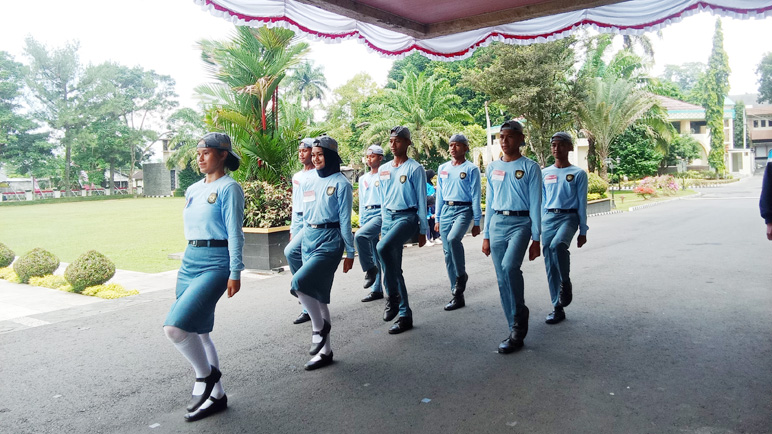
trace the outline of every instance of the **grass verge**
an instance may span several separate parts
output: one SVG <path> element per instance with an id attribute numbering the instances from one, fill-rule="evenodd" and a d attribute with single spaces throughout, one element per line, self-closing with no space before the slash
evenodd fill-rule
<path id="1" fill-rule="evenodd" d="M 627 191 L 620 193 L 615 192 L 614 197 L 616 205 L 616 210 L 623 211 L 629 211 L 629 209 L 636 206 L 665 201 L 680 197 L 690 196 L 697 193 L 693 190 L 688 189 L 686 190 L 679 190 L 675 195 L 665 195 L 661 193 L 658 196 L 645 199 L 635 193 Z"/>

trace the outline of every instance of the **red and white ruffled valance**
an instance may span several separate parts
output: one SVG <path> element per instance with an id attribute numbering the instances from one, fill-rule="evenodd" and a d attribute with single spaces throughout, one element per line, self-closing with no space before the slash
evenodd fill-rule
<path id="1" fill-rule="evenodd" d="M 260 26 L 266 25 L 284 27 L 325 40 L 360 39 L 371 49 L 384 55 L 401 57 L 416 52 L 435 60 L 457 60 L 470 56 L 476 48 L 497 41 L 514 44 L 526 44 L 549 41 L 565 37 L 582 28 L 593 28 L 600 32 L 616 33 L 635 35 L 660 28 L 690 15 L 703 11 L 709 11 L 724 16 L 739 18 L 762 18 L 772 15 L 772 0 L 635 0 L 571 12 L 556 14 L 514 23 L 489 27 L 427 39 L 419 39 L 343 16 L 293 0 L 193 0 L 213 14 L 227 19 L 237 25 Z"/>

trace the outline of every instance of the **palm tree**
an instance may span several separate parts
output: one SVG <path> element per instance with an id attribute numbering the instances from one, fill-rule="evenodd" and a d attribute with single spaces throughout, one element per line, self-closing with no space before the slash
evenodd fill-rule
<path id="1" fill-rule="evenodd" d="M 287 77 L 290 91 L 299 95 L 306 101 L 306 108 L 310 110 L 310 103 L 315 99 L 323 100 L 325 90 L 329 90 L 324 74 L 321 67 L 314 67 L 311 62 L 306 62 L 302 63 L 294 69 L 292 74 Z"/>
<path id="2" fill-rule="evenodd" d="M 191 163 L 195 162 L 196 158 L 196 148 L 198 141 L 206 132 L 203 116 L 194 109 L 186 108 L 181 108 L 171 115 L 167 121 L 167 130 L 170 131 L 170 139 L 167 145 L 169 150 L 175 151 L 169 157 L 166 162 L 166 166 L 170 169 L 191 167 L 198 171 L 197 165 Z"/>

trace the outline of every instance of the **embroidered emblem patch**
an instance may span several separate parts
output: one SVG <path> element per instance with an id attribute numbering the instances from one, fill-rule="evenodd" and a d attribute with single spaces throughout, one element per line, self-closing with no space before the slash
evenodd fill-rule
<path id="1" fill-rule="evenodd" d="M 463 179 L 465 179 L 467 175 L 467 173 L 465 172 L 461 172 L 460 174 L 460 178 Z"/>
<path id="2" fill-rule="evenodd" d="M 214 204 L 216 201 L 217 197 L 217 193 L 211 193 L 208 197 L 207 201 L 209 202 L 207 203 Z"/>
<path id="3" fill-rule="evenodd" d="M 566 176 L 566 181 L 570 182 L 573 181 L 575 176 L 573 174 L 569 174 L 567 175 Z"/>
<path id="4" fill-rule="evenodd" d="M 337 188 L 333 186 L 329 186 L 326 191 L 326 192 L 328 196 L 332 196 L 335 191 L 335 188 Z"/>
<path id="5" fill-rule="evenodd" d="M 515 173 L 515 175 L 517 179 L 521 179 L 524 175 L 524 171 L 522 170 L 517 170 Z"/>
<path id="6" fill-rule="evenodd" d="M 401 175 L 400 178 L 400 182 L 404 184 L 405 183 L 407 178 L 406 175 Z"/>
<path id="7" fill-rule="evenodd" d="M 380 181 L 376 180 L 378 181 L 375 181 L 375 187 L 379 187 L 380 185 Z"/>

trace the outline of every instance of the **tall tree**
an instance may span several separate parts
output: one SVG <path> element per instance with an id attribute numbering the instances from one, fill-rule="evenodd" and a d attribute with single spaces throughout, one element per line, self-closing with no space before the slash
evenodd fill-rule
<path id="1" fill-rule="evenodd" d="M 707 67 L 703 62 L 688 62 L 680 65 L 675 65 L 669 64 L 665 65 L 661 78 L 676 85 L 684 95 L 688 95 L 697 85 L 701 76 L 704 74 Z"/>
<path id="2" fill-rule="evenodd" d="M 196 159 L 196 149 L 198 141 L 206 134 L 206 126 L 204 122 L 204 115 L 191 108 L 183 108 L 174 112 L 167 120 L 167 126 L 169 142 L 168 143 L 168 149 L 173 152 L 166 161 L 167 168 L 172 169 L 179 168 L 184 169 L 189 167 L 198 170 L 197 165 L 193 164 Z"/>
<path id="3" fill-rule="evenodd" d="M 738 101 L 735 105 L 734 109 L 735 113 L 733 121 L 734 128 L 733 131 L 734 132 L 733 139 L 733 148 L 738 149 L 743 148 L 745 144 L 744 137 L 745 132 L 746 134 L 745 121 L 745 105 L 742 101 Z M 751 143 L 747 143 L 748 147 Z"/>
<path id="4" fill-rule="evenodd" d="M 758 82 L 759 86 L 758 91 L 759 95 L 758 102 L 762 103 L 766 102 L 772 104 L 772 52 L 770 52 L 765 54 L 757 67 L 756 72 L 759 76 Z"/>
<path id="5" fill-rule="evenodd" d="M 310 61 L 306 61 L 297 66 L 287 78 L 290 91 L 299 95 L 306 101 L 306 108 L 310 110 L 310 105 L 313 100 L 317 99 L 321 101 L 324 97 L 325 91 L 329 89 L 327 85 L 325 76 L 321 67 L 315 67 Z"/>
<path id="6" fill-rule="evenodd" d="M 730 70 L 728 56 L 723 47 L 723 34 L 720 19 L 716 19 L 712 51 L 708 63 L 708 67 L 702 81 L 703 97 L 702 104 L 705 109 L 707 126 L 710 130 L 710 136 L 711 148 L 708 157 L 709 163 L 718 173 L 722 174 L 726 171 L 725 164 L 724 123 L 723 119 L 725 98 L 729 91 L 729 79 Z"/>

